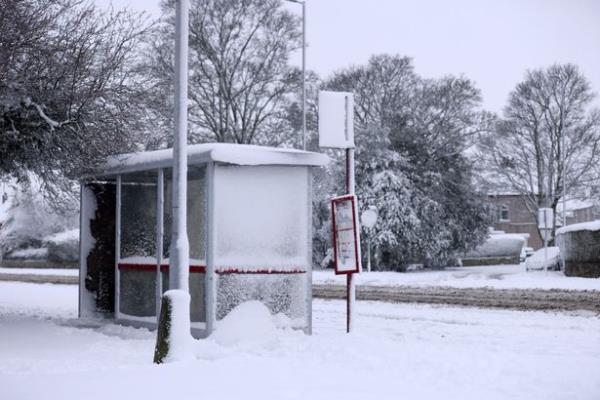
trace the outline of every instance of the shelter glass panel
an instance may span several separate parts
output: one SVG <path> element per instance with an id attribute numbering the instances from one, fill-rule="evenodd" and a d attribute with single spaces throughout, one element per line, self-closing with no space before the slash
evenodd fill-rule
<path id="1" fill-rule="evenodd" d="M 122 269 L 120 272 L 120 313 L 130 316 L 141 317 L 156 317 L 156 271 L 148 270 Z"/>
<path id="2" fill-rule="evenodd" d="M 157 192 L 157 171 L 146 171 L 139 173 L 126 174 L 122 176 L 121 193 L 121 233 L 120 252 L 121 262 L 140 264 L 156 264 L 156 248 Z"/>
<path id="3" fill-rule="evenodd" d="M 306 305 L 307 287 L 307 273 L 295 273 L 293 274 L 222 274 L 218 276 L 217 295 L 217 319 L 222 319 L 236 306 L 244 302 L 254 300 L 260 301 L 269 309 L 272 314 L 282 314 L 289 318 L 289 326 L 303 328 L 307 325 Z"/>
<path id="4" fill-rule="evenodd" d="M 191 265 L 200 265 L 205 266 L 206 252 L 205 236 L 206 234 L 206 203 L 207 199 L 206 190 L 206 167 L 190 165 L 188 168 L 188 176 L 187 215 L 187 230 L 190 249 L 190 261 Z M 165 179 L 164 210 L 164 226 L 163 249 L 163 256 L 166 260 L 169 256 L 171 240 L 172 212 L 172 190 L 173 186 L 172 173 L 172 169 L 165 169 L 164 174 Z"/>
<path id="5" fill-rule="evenodd" d="M 206 322 L 205 295 L 205 273 L 191 272 L 189 276 L 189 290 L 191 298 L 190 311 L 190 318 L 191 322 Z M 169 273 L 166 271 L 162 272 L 163 293 L 169 289 Z"/>
<path id="6" fill-rule="evenodd" d="M 276 270 L 284 271 L 297 270 L 306 270 L 309 266 L 308 254 L 309 236 L 308 217 L 309 213 L 308 184 L 308 169 L 304 167 L 266 166 L 220 166 L 215 167 L 215 199 L 216 251 L 215 265 L 218 270 L 229 269 L 249 271 Z"/>

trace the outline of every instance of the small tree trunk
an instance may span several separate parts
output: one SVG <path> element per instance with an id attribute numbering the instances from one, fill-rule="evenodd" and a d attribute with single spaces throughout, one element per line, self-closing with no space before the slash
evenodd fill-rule
<path id="1" fill-rule="evenodd" d="M 171 361 L 181 361 L 193 358 L 192 345 L 192 339 L 189 328 L 190 294 L 182 290 L 170 290 L 165 292 L 162 298 L 161 308 L 154 357 L 154 363 L 159 364 Z"/>

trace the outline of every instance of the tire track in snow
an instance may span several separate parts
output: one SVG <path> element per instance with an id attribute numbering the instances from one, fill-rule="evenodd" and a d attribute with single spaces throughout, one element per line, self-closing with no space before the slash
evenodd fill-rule
<path id="1" fill-rule="evenodd" d="M 600 291 L 588 291 L 528 289 L 459 288 L 443 287 L 421 287 L 399 286 L 392 287 L 378 286 L 364 286 L 358 285 L 356 293 L 357 300 L 382 301 L 396 303 L 415 303 L 440 304 L 462 306 L 524 310 L 543 310 L 576 311 L 585 310 L 600 314 Z M 344 286 L 338 285 L 316 284 L 313 288 L 313 297 L 327 299 L 345 299 L 346 291 Z"/>

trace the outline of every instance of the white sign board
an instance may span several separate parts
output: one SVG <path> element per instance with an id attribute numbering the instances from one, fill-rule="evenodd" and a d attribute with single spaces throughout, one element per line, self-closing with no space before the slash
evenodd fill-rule
<path id="1" fill-rule="evenodd" d="M 319 146 L 323 148 L 354 148 L 354 131 L 353 127 L 354 105 L 353 94 L 348 92 L 320 91 L 318 99 L 319 109 L 318 115 L 319 127 Z"/>
<path id="2" fill-rule="evenodd" d="M 552 230 L 553 226 L 553 210 L 550 208 L 539 208 L 538 211 L 538 228 L 541 230 Z"/>
<path id="3" fill-rule="evenodd" d="M 334 260 L 335 274 L 346 274 L 359 272 L 360 268 L 360 257 L 358 245 L 356 211 L 356 197 L 353 195 L 345 195 L 347 196 L 338 197 L 331 200 L 332 208 Z"/>

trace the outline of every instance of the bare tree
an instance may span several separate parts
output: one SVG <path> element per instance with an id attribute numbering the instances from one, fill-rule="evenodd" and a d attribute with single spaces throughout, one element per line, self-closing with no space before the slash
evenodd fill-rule
<path id="1" fill-rule="evenodd" d="M 600 110 L 589 108 L 595 96 L 589 83 L 577 67 L 571 64 L 556 64 L 551 67 L 527 72 L 525 80 L 519 84 L 511 94 L 504 112 L 504 118 L 497 121 L 495 129 L 481 141 L 482 159 L 487 160 L 492 179 L 508 185 L 511 190 L 523 195 L 531 212 L 535 214 L 539 207 L 549 207 L 555 210 L 565 188 L 572 198 L 597 184 L 598 172 L 597 166 L 600 161 Z"/>
<path id="2" fill-rule="evenodd" d="M 415 72 L 410 58 L 393 55 L 382 54 L 371 57 L 367 65 L 361 66 L 353 66 L 335 73 L 331 79 L 327 82 L 326 87 L 335 90 L 344 90 L 353 92 L 355 96 L 355 120 L 358 128 L 375 125 L 381 127 L 388 125 L 394 117 L 407 111 L 410 96 L 419 79 Z"/>
<path id="3" fill-rule="evenodd" d="M 285 96 L 300 83 L 298 70 L 288 67 L 288 57 L 291 51 L 299 47 L 299 20 L 281 7 L 281 0 L 192 0 L 190 10 L 190 58 L 189 62 L 190 138 L 192 142 L 210 141 L 244 143 L 269 142 L 268 126 L 277 126 L 286 100 Z M 154 36 L 151 51 L 148 55 L 148 70 L 154 79 L 154 87 L 157 93 L 165 93 L 172 84 L 172 70 L 173 0 L 163 2 L 163 19 Z M 160 99 L 155 108 L 163 110 L 168 118 L 172 105 Z"/>
<path id="4" fill-rule="evenodd" d="M 101 164 L 107 155 L 134 149 L 135 135 L 140 133 L 140 119 L 137 106 L 143 96 L 136 84 L 136 72 L 133 67 L 136 61 L 136 49 L 147 28 L 140 15 L 124 11 L 99 11 L 91 1 L 64 0 L 2 0 L 0 11 L 0 154 L 0 173 L 26 178 L 31 171 L 42 179 L 47 189 L 56 189 L 59 182 L 68 190 L 71 184 L 65 177 L 72 178 Z"/>

